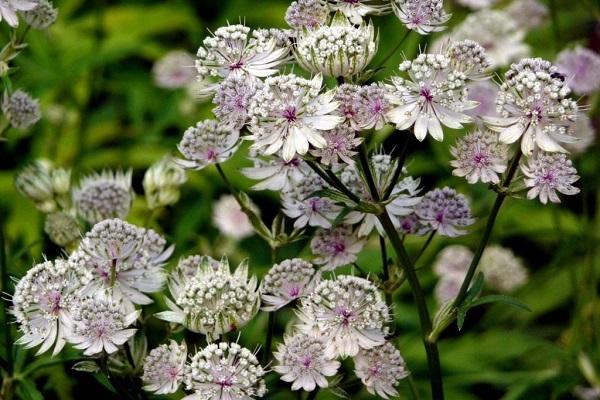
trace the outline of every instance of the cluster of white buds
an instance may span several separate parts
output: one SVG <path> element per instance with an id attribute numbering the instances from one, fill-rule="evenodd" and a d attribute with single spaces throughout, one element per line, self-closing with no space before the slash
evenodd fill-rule
<path id="1" fill-rule="evenodd" d="M 451 153 L 455 159 L 449 163 L 454 167 L 453 172 L 454 176 L 464 177 L 471 184 L 478 182 L 499 184 L 500 180 L 498 174 L 503 173 L 507 167 L 507 155 L 508 151 L 507 146 L 498 142 L 498 135 L 494 132 L 477 130 L 458 139 L 456 145 L 450 148 Z"/>
<path id="2" fill-rule="evenodd" d="M 468 39 L 456 42 L 452 42 L 449 46 L 446 54 L 450 60 L 451 67 L 454 71 L 461 72 L 470 79 L 475 80 L 486 79 L 488 76 L 488 70 L 491 66 L 491 62 L 488 58 L 486 51 L 480 44 L 472 40 Z"/>
<path id="3" fill-rule="evenodd" d="M 178 149 L 185 158 L 174 160 L 183 168 L 188 169 L 201 170 L 209 165 L 226 161 L 235 153 L 239 146 L 239 131 L 216 120 L 207 119 L 199 122 L 186 130 L 181 141 L 178 146 Z"/>
<path id="4" fill-rule="evenodd" d="M 9 122 L 14 128 L 21 129 L 27 129 L 39 121 L 41 117 L 41 113 L 39 105 L 39 100 L 35 99 L 25 91 L 19 89 L 11 93 L 5 92 L 2 102 L 2 111 Z M 0 10 L 4 8 L 1 6 Z"/>
<path id="5" fill-rule="evenodd" d="M 326 23 L 329 13 L 328 7 L 320 0 L 298 0 L 292 2 L 286 11 L 285 20 L 291 28 L 297 31 L 301 31 L 303 29 L 313 30 Z"/>
<path id="6" fill-rule="evenodd" d="M 71 171 L 61 168 L 55 168 L 48 160 L 40 159 L 29 164 L 17 173 L 15 180 L 15 185 L 18 191 L 27 198 L 31 199 L 39 210 L 45 213 L 53 212 L 59 209 L 68 207 L 69 201 L 69 193 L 71 186 Z"/>
<path id="7" fill-rule="evenodd" d="M 168 344 L 163 344 L 153 349 L 147 356 L 144 362 L 142 380 L 145 384 L 143 388 L 147 391 L 153 392 L 157 395 L 175 393 L 179 388 L 183 380 L 184 373 L 187 356 L 187 346 L 184 340 L 180 345 L 172 339 Z"/>
<path id="8" fill-rule="evenodd" d="M 266 311 L 275 311 L 298 299 L 311 293 L 318 280 L 320 275 L 312 264 L 300 258 L 294 258 L 285 260 L 273 266 L 265 276 L 261 282 L 260 289 L 261 299 L 263 303 L 262 309 Z"/>
<path id="9" fill-rule="evenodd" d="M 401 379 L 406 378 L 409 374 L 405 362 L 398 349 L 391 342 L 386 342 L 385 344 L 371 349 L 362 350 L 353 358 L 355 366 L 355 373 L 365 386 L 369 393 L 379 396 L 384 399 L 388 399 L 399 395 L 395 387 Z"/>
<path id="10" fill-rule="evenodd" d="M 248 112 L 251 101 L 257 91 L 262 85 L 261 80 L 248 79 L 244 76 L 232 75 L 220 82 L 216 88 L 213 102 L 216 106 L 213 110 L 214 115 L 224 124 L 230 126 L 234 129 L 241 129 L 248 121 Z"/>
<path id="11" fill-rule="evenodd" d="M 185 183 L 187 179 L 185 170 L 178 166 L 170 156 L 166 156 L 149 167 L 144 175 L 143 184 L 144 192 L 148 208 L 152 210 L 158 208 L 174 204 L 179 200 L 180 194 L 179 187 Z"/>
<path id="12" fill-rule="evenodd" d="M 408 29 L 413 30 L 422 35 L 426 35 L 434 32 L 438 32 L 445 29 L 444 24 L 450 19 L 451 15 L 445 12 L 443 8 L 443 0 L 393 0 L 392 5 L 393 11 L 399 19 Z"/>

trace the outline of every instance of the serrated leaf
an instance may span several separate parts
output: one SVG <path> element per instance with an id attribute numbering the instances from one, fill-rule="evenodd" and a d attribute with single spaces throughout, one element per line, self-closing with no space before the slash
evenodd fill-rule
<path id="1" fill-rule="evenodd" d="M 81 372 L 92 373 L 96 373 L 100 371 L 100 367 L 98 365 L 95 361 L 88 360 L 84 360 L 79 362 L 74 365 L 73 365 L 72 369 Z"/>
<path id="2" fill-rule="evenodd" d="M 516 307 L 531 312 L 531 310 L 526 304 L 515 298 L 507 295 L 498 294 L 496 295 L 490 295 L 484 296 L 474 301 L 469 304 L 469 308 L 470 308 L 485 304 L 499 302 L 497 303 L 502 303 Z"/>

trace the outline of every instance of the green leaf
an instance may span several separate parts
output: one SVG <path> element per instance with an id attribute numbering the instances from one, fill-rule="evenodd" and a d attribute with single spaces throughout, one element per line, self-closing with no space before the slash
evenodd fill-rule
<path id="1" fill-rule="evenodd" d="M 44 396 L 37 388 L 33 382 L 27 379 L 23 379 L 19 381 L 19 385 L 17 388 L 17 393 L 21 399 L 26 400 L 44 400 Z"/>
<path id="2" fill-rule="evenodd" d="M 96 362 L 91 360 L 87 360 L 85 361 L 81 361 L 75 364 L 72 368 L 72 369 L 80 372 L 95 373 L 99 372 L 100 368 Z"/>
<path id="3" fill-rule="evenodd" d="M 350 198 L 341 192 L 335 189 L 329 188 L 325 188 L 314 192 L 310 194 L 307 198 L 313 197 L 317 197 L 328 198 L 335 202 L 340 204 L 344 206 L 353 205 L 356 203 L 350 199 Z"/>
<path id="4" fill-rule="evenodd" d="M 516 307 L 531 312 L 531 310 L 526 304 L 515 298 L 507 295 L 498 294 L 496 295 L 490 295 L 484 296 L 474 301 L 469 304 L 469 308 L 470 308 L 485 304 L 499 302 L 497 303 L 502 303 Z"/>
<path id="5" fill-rule="evenodd" d="M 461 307 L 457 312 L 457 326 L 459 331 L 462 330 L 466 316 L 467 310 L 468 312 L 468 307 Z"/>
<path id="6" fill-rule="evenodd" d="M 467 305 L 473 301 L 478 297 L 482 290 L 484 285 L 484 275 L 480 271 L 476 273 L 474 281 L 468 291 L 463 304 Z"/>

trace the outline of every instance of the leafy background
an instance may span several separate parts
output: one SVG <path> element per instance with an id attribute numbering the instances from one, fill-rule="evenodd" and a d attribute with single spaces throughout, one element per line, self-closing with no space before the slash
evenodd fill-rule
<path id="1" fill-rule="evenodd" d="M 210 117 L 210 105 L 193 102 L 184 91 L 167 91 L 154 86 L 151 73 L 153 62 L 172 49 L 184 49 L 194 53 L 209 29 L 240 20 L 253 27 L 284 27 L 283 17 L 289 2 L 277 0 L 163 1 L 139 0 L 56 0 L 60 13 L 58 21 L 49 31 L 32 31 L 27 35 L 28 48 L 17 58 L 16 84 L 40 98 L 45 118 L 32 129 L 24 131 L 9 130 L 8 140 L 0 143 L 0 205 L 2 226 L 6 233 L 10 274 L 19 278 L 35 262 L 62 254 L 43 234 L 43 216 L 14 190 L 14 171 L 40 156 L 72 169 L 76 178 L 104 168 L 133 168 L 135 190 L 142 194 L 141 181 L 146 167 L 168 153 L 173 153 L 184 129 L 201 119 Z M 600 372 L 600 304 L 598 300 L 599 187 L 600 167 L 598 145 L 575 160 L 581 175 L 581 195 L 565 198 L 562 204 L 543 206 L 536 202 L 512 199 L 505 204 L 493 234 L 493 242 L 512 248 L 525 262 L 531 274 L 530 282 L 514 295 L 531 307 L 531 313 L 500 305 L 477 308 L 469 313 L 462 333 L 451 327 L 442 337 L 440 349 L 448 399 L 569 399 L 575 385 L 588 386 L 577 359 L 585 353 Z M 190 173 L 179 203 L 157 215 L 152 224 L 177 246 L 172 265 L 181 254 L 205 253 L 216 257 L 227 255 L 234 264 L 247 257 L 254 272 L 261 276 L 270 265 L 270 250 L 257 236 L 235 243 L 221 236 L 213 226 L 211 214 L 214 200 L 227 191 L 210 167 L 199 173 Z M 551 0 L 555 17 L 527 36 L 535 55 L 553 60 L 559 48 L 577 43 L 600 50 L 599 4 L 589 1 Z M 471 197 L 474 214 L 480 217 L 471 234 L 453 242 L 475 247 L 494 196 L 484 185 L 469 185 L 450 176 L 448 144 L 460 133 L 452 132 L 443 144 L 430 141 L 411 147 L 410 174 L 421 177 L 427 188 L 448 184 Z M 89 374 L 73 371 L 68 363 L 47 366 L 23 378 L 17 394 L 23 399 L 119 399 Z M 398 344 L 414 376 L 422 397 L 427 399 L 428 387 L 425 357 L 420 340 L 417 315 L 406 287 L 395 295 L 395 315 Z M 380 58 L 404 35 L 404 29 L 392 14 L 375 20 L 381 33 Z M 438 250 L 450 242 L 436 237 L 420 262 L 420 277 L 430 296 L 435 283 L 430 266 Z M 252 348 L 263 341 L 266 317 L 261 314 L 241 334 L 240 342 Z M 236 169 L 247 164 L 243 149 L 223 167 L 237 187 L 248 188 L 250 184 Z M 271 220 L 278 201 L 272 193 L 251 193 L 267 221 Z M 51 363 L 49 356 L 34 358 L 33 353 L 15 349 L 16 363 L 25 371 L 41 363 Z M 381 266 L 375 237 L 358 261 L 373 272 Z M 427 39 L 413 34 L 403 50 L 408 58 L 427 45 Z M 149 326 L 151 348 L 164 339 L 164 324 L 152 319 Z M 129 221 L 141 224 L 144 218 L 144 198 L 138 195 Z M 280 258 L 307 254 L 305 241 L 285 248 Z M 384 129 L 373 139 L 391 149 L 397 139 Z M 271 399 L 296 398 L 280 383 L 270 378 L 269 387 L 283 389 Z M 277 317 L 277 333 L 282 333 L 293 314 L 284 312 Z M 373 398 L 352 383 L 347 388 L 353 399 Z M 452 4 L 452 25 L 463 19 L 467 11 Z M 600 106 L 597 97 L 582 99 L 597 117 Z M 16 334 L 15 325 L 5 320 L 1 335 Z M 408 241 L 409 250 L 416 253 L 424 240 L 419 238 Z M 408 383 L 404 380 L 398 389 L 409 397 Z M 2 42 L 8 41 L 8 28 L 2 23 Z M 396 54 L 387 65 L 397 65 L 403 56 Z M 155 310 L 162 309 L 162 296 L 156 296 Z M 317 399 L 334 398 L 325 391 Z M 430 309 L 436 305 L 431 295 Z M 60 357 L 76 356 L 68 352 Z"/>

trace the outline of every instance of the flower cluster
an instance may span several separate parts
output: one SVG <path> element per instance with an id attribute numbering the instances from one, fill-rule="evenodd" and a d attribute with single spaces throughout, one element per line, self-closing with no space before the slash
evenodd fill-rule
<path id="1" fill-rule="evenodd" d="M 311 293 L 320 275 L 311 263 L 299 258 L 285 260 L 273 266 L 262 280 L 260 288 L 261 298 L 264 305 L 262 309 L 266 311 L 275 311 L 283 307 L 293 301 Z"/>
<path id="2" fill-rule="evenodd" d="M 399 351 L 393 344 L 387 342 L 381 346 L 366 350 L 361 350 L 354 358 L 356 376 L 360 379 L 367 389 L 373 395 L 377 395 L 385 399 L 399 395 L 395 387 L 399 381 L 409 375 L 404 360 Z"/>
<path id="3" fill-rule="evenodd" d="M 408 29 L 413 30 L 423 35 L 444 30 L 445 28 L 444 24 L 450 19 L 451 15 L 445 12 L 443 8 L 443 0 L 394 0 L 392 3 L 393 10 L 399 19 Z"/>
<path id="4" fill-rule="evenodd" d="M 163 344 L 153 349 L 148 355 L 144 361 L 142 380 L 145 383 L 144 390 L 159 394 L 167 394 L 176 392 L 182 383 L 187 356 L 187 347 L 185 342 L 178 344 L 173 339 L 167 344 Z"/>
<path id="5" fill-rule="evenodd" d="M 232 156 L 239 146 L 239 131 L 231 127 L 216 120 L 202 120 L 186 130 L 181 141 L 178 146 L 178 149 L 185 158 L 175 160 L 182 168 L 189 169 L 200 170 L 212 164 L 224 162 Z"/>
<path id="6" fill-rule="evenodd" d="M 109 218 L 124 218 L 128 215 L 134 196 L 131 186 L 132 176 L 132 171 L 123 172 L 117 171 L 116 173 L 106 170 L 101 173 L 95 173 L 85 177 L 73 191 L 73 203 L 79 215 L 83 217 L 86 221 L 93 224 Z"/>

